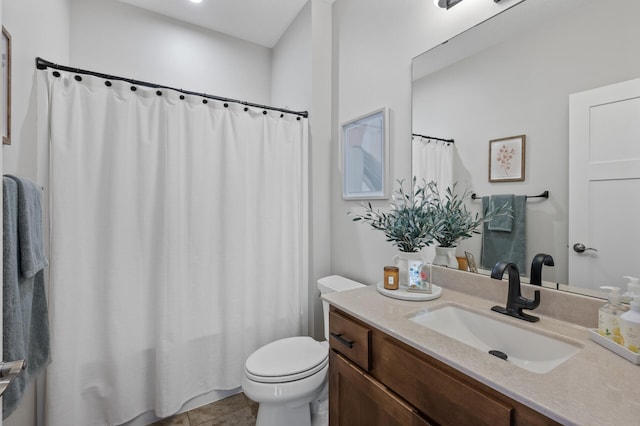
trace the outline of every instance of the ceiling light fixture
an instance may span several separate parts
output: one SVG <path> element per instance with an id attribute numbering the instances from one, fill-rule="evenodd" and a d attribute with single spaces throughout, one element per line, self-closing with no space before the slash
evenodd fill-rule
<path id="1" fill-rule="evenodd" d="M 203 1 L 201 0 L 189 0 L 193 3 L 200 3 Z"/>
<path id="2" fill-rule="evenodd" d="M 448 9 L 452 7 L 458 3 L 462 1 L 463 0 L 434 0 L 434 4 L 438 7 L 445 9 Z"/>

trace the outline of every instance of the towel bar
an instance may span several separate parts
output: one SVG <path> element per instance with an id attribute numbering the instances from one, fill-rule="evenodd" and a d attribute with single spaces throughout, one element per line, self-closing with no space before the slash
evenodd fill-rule
<path id="1" fill-rule="evenodd" d="M 538 195 L 529 196 L 531 195 L 524 196 L 526 197 L 526 199 L 533 198 L 543 198 L 548 199 L 549 197 L 549 192 L 550 191 L 546 190 L 545 191 Z M 472 193 L 471 195 L 471 199 L 476 200 L 476 199 L 480 199 L 483 197 L 476 194 L 477 193 Z"/>

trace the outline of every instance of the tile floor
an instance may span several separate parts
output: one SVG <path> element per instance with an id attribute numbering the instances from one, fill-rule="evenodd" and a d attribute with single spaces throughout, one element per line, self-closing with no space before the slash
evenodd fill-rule
<path id="1" fill-rule="evenodd" d="M 255 426 L 258 404 L 247 398 L 242 392 L 232 396 L 169 418 L 167 418 L 153 424 L 153 426 Z"/>

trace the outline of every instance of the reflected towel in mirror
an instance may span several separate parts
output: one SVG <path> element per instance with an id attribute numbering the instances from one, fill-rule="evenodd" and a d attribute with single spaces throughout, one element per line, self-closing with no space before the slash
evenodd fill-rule
<path id="1" fill-rule="evenodd" d="M 517 266 L 520 274 L 525 274 L 527 269 L 526 260 L 526 196 L 522 195 L 513 196 L 512 213 L 512 223 L 511 232 L 495 231 L 489 228 L 489 222 L 485 222 L 483 227 L 481 264 L 483 269 L 491 270 L 498 261 L 514 262 Z M 481 198 L 483 211 L 487 210 L 490 206 L 490 196 L 485 196 Z"/>
<path id="2" fill-rule="evenodd" d="M 514 211 L 513 205 L 514 203 L 514 194 L 500 194 L 498 195 L 493 195 L 489 196 L 489 208 L 492 210 L 496 210 L 500 208 L 505 208 L 510 210 L 510 214 L 506 214 L 498 215 L 488 222 L 488 230 L 494 231 L 511 232 L 513 227 L 513 220 L 514 216 L 512 212 Z"/>

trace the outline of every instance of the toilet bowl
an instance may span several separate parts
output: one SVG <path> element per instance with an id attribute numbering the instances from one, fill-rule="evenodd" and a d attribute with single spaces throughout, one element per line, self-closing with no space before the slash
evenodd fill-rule
<path id="1" fill-rule="evenodd" d="M 242 387 L 246 396 L 259 404 L 256 426 L 323 426 L 328 424 L 327 396 L 328 366 L 328 341 L 319 342 L 306 335 L 281 339 L 270 343 L 258 349 L 246 359 Z M 336 275 L 318 279 L 318 288 L 322 294 L 358 288 L 365 285 Z M 325 330 L 325 340 L 328 339 L 328 303 L 323 301 L 323 307 Z"/>

